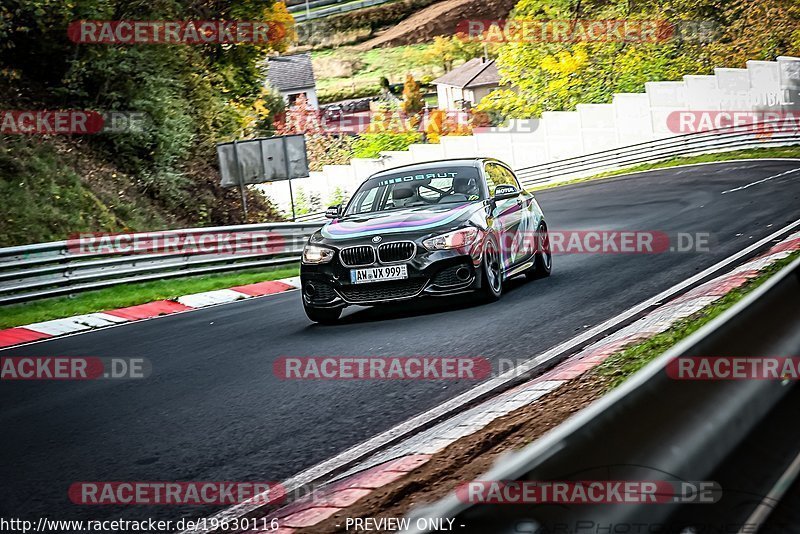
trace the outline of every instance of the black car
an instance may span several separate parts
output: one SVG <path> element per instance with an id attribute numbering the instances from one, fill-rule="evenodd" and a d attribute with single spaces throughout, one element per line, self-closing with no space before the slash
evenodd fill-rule
<path id="1" fill-rule="evenodd" d="M 303 305 L 308 316 L 314 322 L 331 323 L 338 319 L 343 308 L 349 305 L 376 305 L 424 296 L 450 295 L 467 291 L 479 291 L 489 301 L 500 297 L 504 279 L 523 273 L 533 278 L 549 276 L 552 266 L 546 224 L 542 212 L 533 195 L 523 190 L 511 169 L 501 161 L 485 158 L 445 160 L 409 165 L 380 172 L 366 179 L 345 207 L 335 206 L 328 209 L 327 216 L 333 219 L 311 236 L 302 254 L 301 276 Z"/>

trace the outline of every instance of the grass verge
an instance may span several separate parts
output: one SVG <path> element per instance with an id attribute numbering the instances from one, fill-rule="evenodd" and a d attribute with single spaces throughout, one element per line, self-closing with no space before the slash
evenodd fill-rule
<path id="1" fill-rule="evenodd" d="M 794 252 L 789 256 L 776 262 L 762 270 L 760 275 L 748 281 L 742 286 L 731 291 L 715 302 L 707 306 L 693 315 L 678 322 L 669 329 L 646 340 L 631 346 L 611 356 L 596 368 L 594 372 L 599 375 L 610 379 L 608 386 L 609 390 L 618 386 L 648 363 L 682 340 L 686 338 L 721 314 L 763 283 L 773 275 L 800 256 L 800 252 Z"/>
<path id="2" fill-rule="evenodd" d="M 642 164 L 604 172 L 587 177 L 551 184 L 546 184 L 530 188 L 531 192 L 601 179 L 619 175 L 651 170 L 701 163 L 727 161 L 740 159 L 777 158 L 800 158 L 800 145 L 791 147 L 781 147 L 748 149 L 718 153 L 702 154 L 693 156 L 677 157 L 654 163 Z"/>
<path id="3" fill-rule="evenodd" d="M 415 44 L 361 51 L 357 51 L 349 47 L 317 51 L 312 54 L 317 83 L 318 95 L 321 103 L 325 103 L 347 99 L 380 94 L 380 78 L 385 75 L 393 83 L 403 83 L 407 74 L 412 74 L 417 81 L 428 82 L 445 73 L 441 58 L 433 54 L 431 44 Z"/>
<path id="4" fill-rule="evenodd" d="M 135 284 L 130 284 L 83 292 L 67 296 L 56 297 L 29 302 L 3 306 L 0 310 L 0 329 L 24 325 L 32 323 L 141 304 L 157 300 L 173 299 L 183 295 L 296 276 L 300 273 L 296 264 L 272 270 L 247 270 L 239 272 L 175 278 Z"/>

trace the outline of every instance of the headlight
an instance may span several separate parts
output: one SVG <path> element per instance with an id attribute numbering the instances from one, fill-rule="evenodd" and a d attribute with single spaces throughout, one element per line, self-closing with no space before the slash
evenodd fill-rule
<path id="1" fill-rule="evenodd" d="M 430 238 L 424 241 L 423 244 L 428 250 L 437 250 L 463 248 L 468 247 L 474 243 L 478 236 L 479 230 L 474 227 L 468 227 Z"/>
<path id="2" fill-rule="evenodd" d="M 303 251 L 302 258 L 302 262 L 308 264 L 321 264 L 328 263 L 334 258 L 334 250 L 329 248 L 312 245 L 306 245 Z"/>

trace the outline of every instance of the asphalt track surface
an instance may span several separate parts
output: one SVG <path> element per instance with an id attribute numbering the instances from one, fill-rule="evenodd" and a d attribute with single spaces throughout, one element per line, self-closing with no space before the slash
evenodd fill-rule
<path id="1" fill-rule="evenodd" d="M 282 356 L 481 356 L 494 361 L 532 357 L 664 290 L 800 218 L 800 172 L 760 181 L 800 167 L 797 161 L 750 161 L 677 168 L 562 187 L 536 193 L 552 230 L 655 230 L 669 233 L 711 233 L 711 251 L 656 254 L 576 254 L 555 256 L 553 277 L 532 282 L 511 280 L 501 301 L 481 306 L 466 296 L 377 309 L 349 308 L 338 326 L 315 326 L 304 317 L 298 291 L 248 300 L 1 351 L 0 356 L 82 356 L 150 358 L 154 371 L 149 379 L 134 381 L 59 382 L 0 382 L 1 414 L 0 516 L 28 518 L 176 518 L 209 514 L 213 508 L 76 506 L 66 498 L 69 485 L 79 481 L 280 481 L 475 386 L 475 381 L 281 381 L 273 375 L 273 360 Z M 725 195 L 721 192 L 752 185 Z"/>

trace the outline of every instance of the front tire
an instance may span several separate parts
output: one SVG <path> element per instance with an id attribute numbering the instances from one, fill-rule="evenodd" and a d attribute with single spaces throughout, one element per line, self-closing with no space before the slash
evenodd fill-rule
<path id="1" fill-rule="evenodd" d="M 340 317 L 341 316 L 342 308 L 320 308 L 310 307 L 304 304 L 304 310 L 308 318 L 315 323 L 326 324 L 336 324 Z"/>
<path id="2" fill-rule="evenodd" d="M 500 250 L 494 237 L 488 237 L 483 254 L 482 271 L 483 281 L 481 289 L 483 298 L 486 302 L 493 302 L 498 300 L 502 294 L 502 271 L 500 254 Z"/>
<path id="3" fill-rule="evenodd" d="M 534 259 L 534 264 L 532 268 L 526 272 L 526 277 L 530 280 L 540 279 L 550 276 L 552 269 L 552 252 L 550 248 L 549 233 L 545 224 L 541 223 L 538 228 L 537 233 L 537 240 L 536 244 L 537 248 Z"/>

